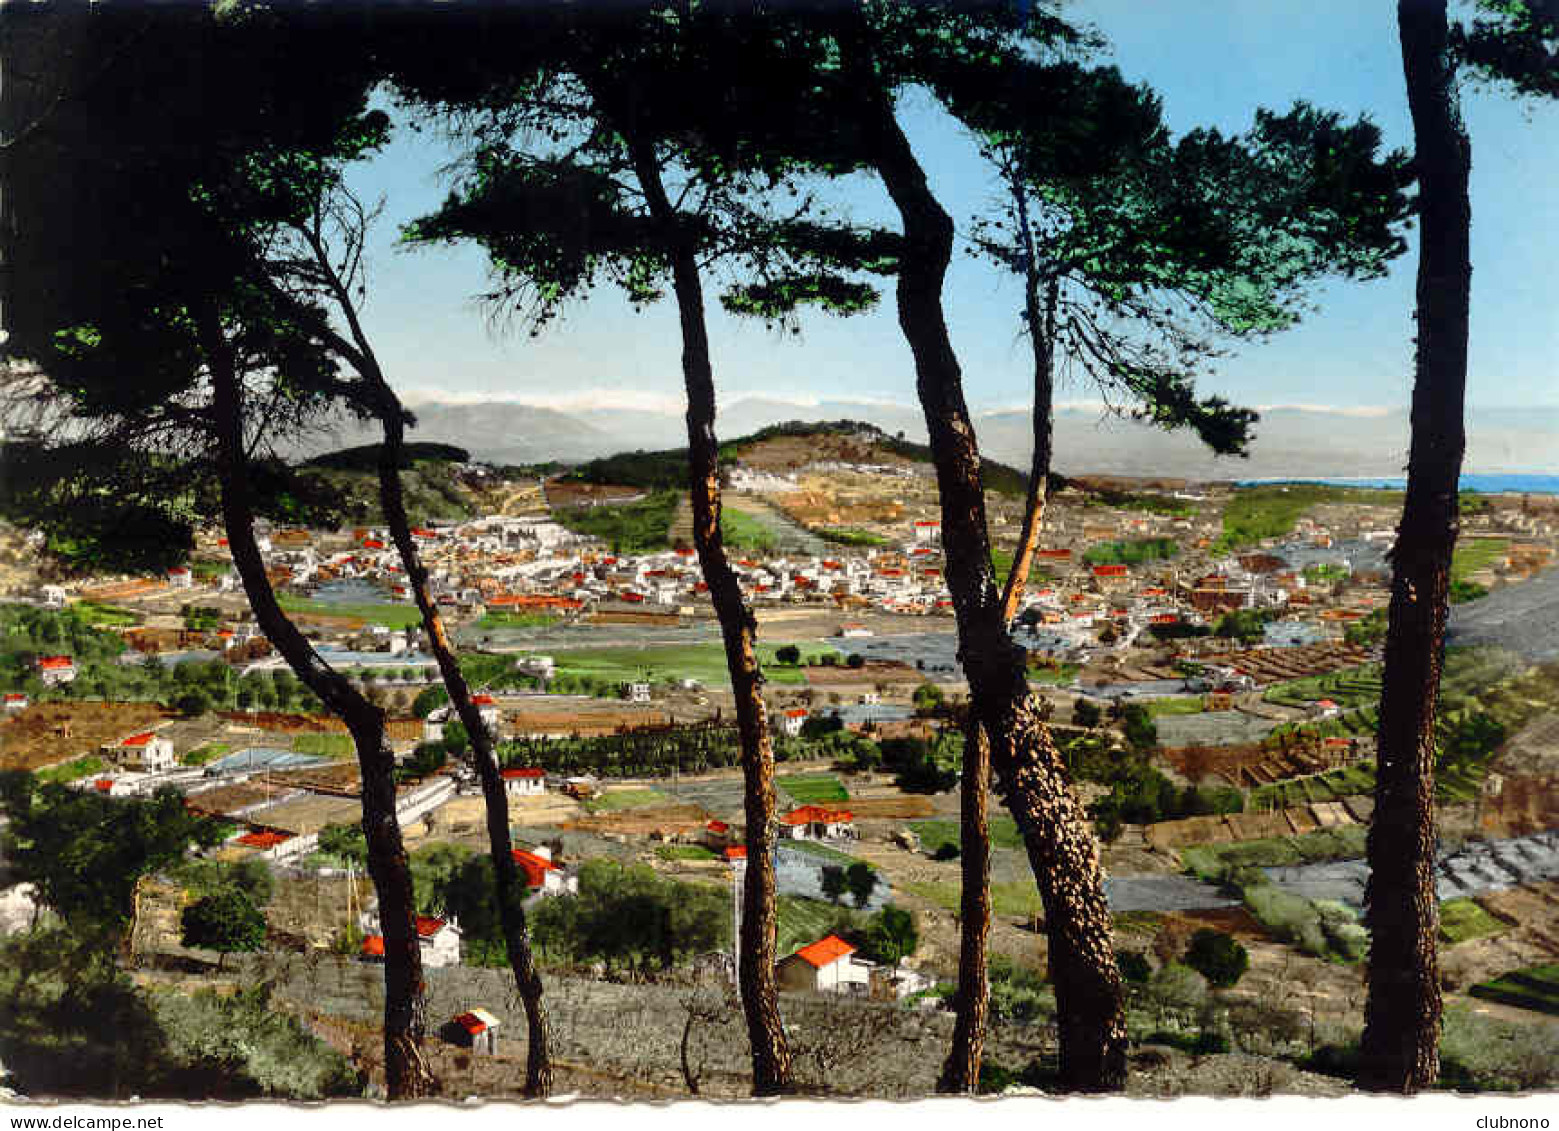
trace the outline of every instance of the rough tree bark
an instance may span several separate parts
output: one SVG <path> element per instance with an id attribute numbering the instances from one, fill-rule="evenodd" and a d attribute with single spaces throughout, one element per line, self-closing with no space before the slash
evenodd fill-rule
<path id="1" fill-rule="evenodd" d="M 387 1097 L 392 1101 L 416 1099 L 438 1093 L 438 1086 L 421 1049 L 426 1026 L 425 991 L 409 867 L 397 818 L 392 753 L 386 743 L 384 713 L 356 691 L 345 677 L 328 667 L 281 608 L 269 580 L 253 529 L 253 508 L 248 493 L 242 393 L 232 351 L 213 303 L 196 314 L 212 382 L 217 466 L 224 523 L 235 565 L 262 632 L 309 690 L 346 724 L 354 742 L 360 768 L 364 830 L 367 843 L 369 871 L 377 893 L 385 956 L 384 1047 Z"/>
<path id="2" fill-rule="evenodd" d="M 792 1059 L 779 1012 L 774 967 L 776 948 L 775 846 L 776 839 L 774 757 L 755 646 L 756 622 L 745 602 L 723 545 L 718 441 L 715 434 L 716 398 L 696 249 L 680 232 L 677 214 L 665 190 L 653 144 L 641 137 L 630 140 L 633 164 L 653 218 L 666 234 L 683 341 L 682 365 L 688 403 L 689 471 L 695 547 L 721 628 L 737 714 L 743 768 L 747 858 L 740 949 L 740 990 L 752 1053 L 755 1097 L 793 1092 Z"/>
<path id="3" fill-rule="evenodd" d="M 889 94 L 876 76 L 865 29 L 841 37 L 845 68 L 855 76 L 871 160 L 900 214 L 904 239 L 897 290 L 898 319 L 914 356 L 919 397 L 925 413 L 941 502 L 946 574 L 959 627 L 960 659 L 969 681 L 973 708 L 989 739 L 998 788 L 1022 835 L 1045 910 L 1051 974 L 1057 995 L 1061 1086 L 1076 1091 L 1108 1091 L 1123 1088 L 1126 1068 L 1126 1033 L 1122 987 L 1111 944 L 1111 927 L 1097 843 L 1027 685 L 1024 654 L 1007 633 L 992 572 L 978 449 L 942 307 L 941 291 L 953 244 L 953 223 L 930 190 L 923 171 L 897 121 Z"/>
<path id="4" fill-rule="evenodd" d="M 937 1089 L 946 1093 L 973 1093 L 977 1088 L 988 1018 L 987 946 L 990 929 L 988 794 L 990 779 L 990 741 L 976 718 L 967 725 L 961 784 L 961 880 L 959 985 L 954 1035 Z M 1022 528 L 1001 599 L 1001 622 L 1011 624 L 1030 574 L 1042 524 L 1052 453 L 1054 316 L 1057 298 L 1056 280 L 1041 277 L 1027 220 L 1027 200 L 1015 178 L 1011 186 L 1024 248 L 1025 280 L 1025 317 L 1034 358 L 1033 453 Z"/>
<path id="5" fill-rule="evenodd" d="M 948 1054 L 936 1089 L 941 1093 L 972 1094 L 977 1091 L 988 1021 L 989 1001 L 987 947 L 991 923 L 991 900 L 989 886 L 990 845 L 988 823 L 988 797 L 990 782 L 989 740 L 973 711 L 966 722 L 966 739 L 960 790 L 960 862 L 961 868 L 959 969 L 955 1026 Z"/>
<path id="6" fill-rule="evenodd" d="M 1415 133 L 1419 186 L 1420 245 L 1417 281 L 1417 347 L 1406 494 L 1395 546 L 1379 720 L 1376 804 L 1366 846 L 1371 871 L 1366 893 L 1366 923 L 1371 932 L 1366 1010 L 1358 1085 L 1367 1090 L 1411 1093 L 1431 1086 L 1437 1077 L 1441 1003 L 1437 957 L 1438 912 L 1433 877 L 1435 834 L 1433 804 L 1436 710 L 1443 655 L 1452 556 L 1459 529 L 1457 488 L 1465 444 L 1464 411 L 1470 296 L 1470 142 L 1461 121 L 1445 0 L 1399 0 L 1398 13 L 1404 72 Z"/>
<path id="7" fill-rule="evenodd" d="M 483 792 L 489 848 L 495 869 L 499 915 L 510 965 L 526 1011 L 528 1033 L 525 1095 L 535 1098 L 547 1097 L 553 1088 L 550 1027 L 523 909 L 524 890 L 514 858 L 508 818 L 508 802 L 490 734 L 484 726 L 430 590 L 428 572 L 412 536 L 400 473 L 405 443 L 404 408 L 388 382 L 360 322 L 349 289 L 335 269 L 318 232 L 304 232 L 319 269 L 347 323 L 351 341 L 336 342 L 368 387 L 385 435 L 378 468 L 381 505 L 445 687 L 471 742 L 476 768 Z"/>

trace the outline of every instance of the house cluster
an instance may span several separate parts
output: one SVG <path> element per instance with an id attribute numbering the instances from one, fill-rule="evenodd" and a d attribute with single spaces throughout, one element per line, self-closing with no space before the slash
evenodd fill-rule
<path id="1" fill-rule="evenodd" d="M 865 997 L 875 1000 L 894 1001 L 930 988 L 934 983 L 933 979 L 901 963 L 893 966 L 871 962 L 860 956 L 853 945 L 835 935 L 828 935 L 779 960 L 774 967 L 779 990 Z"/>

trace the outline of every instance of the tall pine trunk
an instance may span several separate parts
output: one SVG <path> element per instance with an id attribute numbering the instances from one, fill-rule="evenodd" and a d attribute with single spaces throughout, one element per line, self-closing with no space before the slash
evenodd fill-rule
<path id="1" fill-rule="evenodd" d="M 937 1089 L 940 1093 L 973 1094 L 978 1089 L 989 1011 L 988 942 L 991 924 L 991 901 L 989 885 L 990 850 L 988 808 L 990 777 L 989 743 L 982 727 L 972 711 L 966 722 L 966 736 L 960 787 L 960 864 L 961 868 L 959 969 L 954 1031 Z"/>
<path id="2" fill-rule="evenodd" d="M 946 575 L 959 629 L 961 663 L 968 678 L 974 710 L 989 739 L 998 788 L 1023 837 L 1045 910 L 1051 974 L 1057 997 L 1061 1085 L 1069 1090 L 1099 1092 L 1123 1088 L 1126 1068 L 1126 1031 L 1122 986 L 1114 957 L 1098 845 L 1027 685 L 1025 654 L 1008 636 L 993 575 L 977 445 L 943 311 L 941 292 L 953 245 L 953 222 L 931 192 L 923 171 L 898 124 L 890 98 L 875 75 L 864 31 L 843 36 L 846 70 L 854 72 L 868 116 L 864 121 L 871 160 L 901 216 L 904 238 L 897 289 L 898 321 L 914 356 L 919 397 L 925 413 L 941 502 Z"/>
<path id="3" fill-rule="evenodd" d="M 1451 562 L 1458 531 L 1458 481 L 1465 444 L 1464 415 L 1470 292 L 1470 143 L 1462 124 L 1449 43 L 1446 0 L 1399 0 L 1398 13 L 1404 72 L 1414 127 L 1419 185 L 1420 255 L 1417 283 L 1417 347 L 1405 505 L 1392 555 L 1393 572 L 1379 721 L 1376 803 L 1367 843 L 1370 874 L 1366 895 L 1366 923 L 1371 933 L 1365 1025 L 1358 1083 L 1363 1089 L 1409 1093 L 1431 1086 L 1437 1077 L 1441 1005 L 1437 957 L 1438 911 L 1433 877 L 1435 834 L 1433 810 L 1436 706 L 1442 665 Z"/>
<path id="4" fill-rule="evenodd" d="M 350 290 L 336 270 L 318 232 L 304 229 L 303 234 L 348 326 L 351 341 L 338 340 L 338 346 L 368 386 L 385 435 L 378 466 L 381 506 L 445 687 L 468 736 L 483 794 L 490 855 L 495 869 L 499 918 L 510 966 L 526 1012 L 528 1036 L 525 1095 L 538 1099 L 550 1095 L 553 1084 L 550 1029 L 541 982 L 530 943 L 523 905 L 525 891 L 514 856 L 509 827 L 507 797 L 490 734 L 484 726 L 430 590 L 428 572 L 412 536 L 401 477 L 405 440 L 405 409 L 387 381 L 359 319 Z"/>
<path id="5" fill-rule="evenodd" d="M 245 452 L 242 392 L 232 353 L 213 304 L 198 313 L 200 333 L 213 383 L 213 406 L 222 512 L 234 563 L 262 632 L 309 690 L 348 726 L 360 766 L 363 819 L 370 875 L 378 897 L 385 966 L 384 1047 L 387 1097 L 392 1101 L 424 1098 L 439 1090 L 421 1048 L 426 1027 L 425 990 L 409 866 L 396 813 L 393 754 L 386 741 L 384 715 L 320 657 L 281 608 L 269 580 L 253 529 L 253 507 L 247 489 L 249 473 Z"/>
<path id="6" fill-rule="evenodd" d="M 719 446 L 715 435 L 716 397 L 696 249 L 680 231 L 679 218 L 665 190 L 653 144 L 641 137 L 629 141 L 635 169 L 652 215 L 667 240 L 683 341 L 682 365 L 688 403 L 689 479 L 695 545 L 703 576 L 720 623 L 737 714 L 744 780 L 746 864 L 739 955 L 740 989 L 753 1060 L 753 1094 L 760 1097 L 794 1091 L 791 1056 L 779 1011 L 775 970 L 777 924 L 775 876 L 776 804 L 773 750 L 755 645 L 756 622 L 745 602 L 722 542 Z"/>

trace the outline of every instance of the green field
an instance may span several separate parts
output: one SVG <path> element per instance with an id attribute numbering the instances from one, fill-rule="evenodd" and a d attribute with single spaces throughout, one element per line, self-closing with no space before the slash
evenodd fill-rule
<path id="1" fill-rule="evenodd" d="M 846 866 L 860 862 L 857 858 L 846 853 L 814 841 L 806 840 L 791 841 L 787 840 L 781 846 L 832 864 L 840 864 Z"/>
<path id="2" fill-rule="evenodd" d="M 558 622 L 560 618 L 552 614 L 540 612 L 519 612 L 506 610 L 488 611 L 474 623 L 474 627 L 479 630 L 486 629 L 547 627 Z"/>
<path id="3" fill-rule="evenodd" d="M 1499 978 L 1473 986 L 1469 992 L 1473 996 L 1507 1005 L 1552 1015 L 1559 1015 L 1559 965 L 1548 965 L 1528 968 L 1503 975 Z"/>
<path id="4" fill-rule="evenodd" d="M 645 498 L 626 504 L 589 507 L 553 507 L 551 516 L 568 530 L 597 538 L 608 543 L 614 553 L 634 553 L 651 552 L 668 548 L 670 524 L 682 494 L 679 490 L 665 489 L 651 492 Z"/>
<path id="5" fill-rule="evenodd" d="M 230 752 L 231 748 L 229 743 L 208 743 L 189 751 L 180 758 L 180 764 L 184 766 L 196 767 L 204 765 Z"/>
<path id="6" fill-rule="evenodd" d="M 910 827 L 920 838 L 923 851 L 933 854 L 944 845 L 960 846 L 960 825 L 957 820 L 949 818 L 934 818 L 910 822 Z M 991 816 L 988 823 L 991 842 L 995 848 L 1023 849 L 1023 842 L 1015 822 L 1010 816 L 998 813 Z"/>
<path id="7" fill-rule="evenodd" d="M 292 594 L 278 594 L 278 601 L 286 612 L 328 616 L 356 618 L 371 624 L 377 624 L 392 628 L 403 628 L 420 624 L 420 613 L 414 604 L 343 604 L 302 597 Z"/>
<path id="8" fill-rule="evenodd" d="M 1263 701 L 1298 708 L 1304 708 L 1322 699 L 1330 699 L 1345 707 L 1352 708 L 1378 703 L 1381 690 L 1381 665 L 1376 662 L 1355 667 L 1272 685 L 1263 694 Z"/>
<path id="9" fill-rule="evenodd" d="M 1459 540 L 1454 550 L 1452 562 L 1452 581 L 1463 581 L 1472 574 L 1488 568 L 1505 557 L 1509 551 L 1508 539 L 1488 538 Z"/>
<path id="10" fill-rule="evenodd" d="M 1029 919 L 1043 914 L 1042 900 L 1033 882 L 1020 881 L 1016 882 L 993 882 L 990 886 L 993 914 Z M 947 910 L 956 912 L 960 905 L 960 883 L 953 881 L 906 882 L 896 885 L 901 889 L 935 904 Z"/>
<path id="11" fill-rule="evenodd" d="M 1366 829 L 1362 826 L 1346 826 L 1303 835 L 1181 848 L 1177 850 L 1185 868 L 1200 879 L 1217 882 L 1232 868 L 1284 866 L 1363 857 L 1365 849 Z"/>
<path id="12" fill-rule="evenodd" d="M 666 796 L 657 790 L 646 788 L 634 788 L 630 789 L 609 790 L 583 804 L 589 812 L 604 812 L 658 805 L 666 801 Z"/>
<path id="13" fill-rule="evenodd" d="M 618 682 L 630 682 L 643 678 L 654 680 L 692 678 L 712 686 L 729 685 L 729 676 L 724 649 L 720 643 L 708 643 L 637 648 L 627 647 L 571 650 L 554 652 L 558 672 Z M 774 651 L 783 644 L 763 644 L 757 649 L 766 680 L 778 684 L 802 684 L 806 679 L 800 667 L 778 664 Z M 803 661 L 814 658 L 804 650 Z"/>
<path id="14" fill-rule="evenodd" d="M 765 551 L 772 550 L 775 545 L 775 539 L 771 530 L 752 515 L 733 507 L 723 507 L 721 513 L 721 528 L 722 538 L 726 546 L 735 550 L 748 550 Z"/>
<path id="15" fill-rule="evenodd" d="M 831 774 L 790 774 L 777 777 L 777 784 L 799 804 L 827 804 L 848 801 L 849 794 L 836 776 Z"/>
<path id="16" fill-rule="evenodd" d="M 1337 800 L 1341 798 L 1373 793 L 1375 786 L 1374 766 L 1370 763 L 1359 763 L 1354 765 L 1329 771 L 1322 774 L 1283 780 L 1258 787 L 1252 790 L 1247 800 L 1247 811 L 1256 812 Z"/>
<path id="17" fill-rule="evenodd" d="M 35 776 L 39 782 L 61 784 L 75 781 L 101 771 L 106 767 L 102 759 L 88 754 L 65 763 L 36 771 Z"/>
<path id="18" fill-rule="evenodd" d="M 1452 945 L 1474 939 L 1502 933 L 1508 929 L 1507 924 L 1492 915 L 1472 899 L 1464 898 L 1454 898 L 1440 903 L 1440 936 L 1443 941 Z"/>
<path id="19" fill-rule="evenodd" d="M 1199 714 L 1204 710 L 1203 700 L 1199 697 L 1162 697 L 1145 700 L 1145 708 L 1151 717 Z"/>
<path id="20" fill-rule="evenodd" d="M 1128 541 L 1117 541 L 1100 543 L 1090 547 L 1083 555 L 1083 561 L 1089 565 L 1117 564 L 1136 565 L 1174 557 L 1179 551 L 1179 544 L 1173 538 L 1147 538 Z"/>
<path id="21" fill-rule="evenodd" d="M 872 532 L 853 528 L 824 528 L 815 528 L 812 532 L 825 541 L 834 544 L 855 547 L 875 547 L 889 544 L 887 539 Z"/>
<path id="22" fill-rule="evenodd" d="M 142 618 L 133 612 L 115 607 L 87 601 L 77 601 L 69 607 L 84 623 L 94 627 L 124 627 L 139 624 Z"/>
<path id="23" fill-rule="evenodd" d="M 782 957 L 825 936 L 836 922 L 843 917 L 845 909 L 825 901 L 781 894 L 776 901 L 776 912 L 778 924 L 776 955 Z"/>
<path id="24" fill-rule="evenodd" d="M 669 861 L 702 861 L 719 859 L 717 855 L 709 849 L 699 845 L 661 845 L 656 847 L 655 851 L 658 858 Z"/>
<path id="25" fill-rule="evenodd" d="M 351 735 L 336 733 L 297 734 L 293 739 L 292 746 L 295 752 L 338 758 L 352 757 L 355 753 L 355 747 Z"/>

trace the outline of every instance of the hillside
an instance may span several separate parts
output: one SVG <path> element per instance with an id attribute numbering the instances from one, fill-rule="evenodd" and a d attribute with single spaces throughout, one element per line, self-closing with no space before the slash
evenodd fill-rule
<path id="1" fill-rule="evenodd" d="M 467 518 L 483 512 L 479 478 L 468 469 L 469 453 L 460 447 L 436 443 L 412 443 L 405 446 L 401 475 L 408 513 L 414 522 Z M 373 444 L 339 450 L 304 461 L 298 469 L 303 477 L 322 486 L 339 498 L 341 522 L 354 525 L 371 525 L 383 522 L 377 471 L 381 445 Z"/>
<path id="2" fill-rule="evenodd" d="M 849 420 L 820 422 L 791 421 L 763 427 L 748 435 L 721 443 L 720 460 L 723 468 L 741 464 L 758 470 L 785 472 L 816 462 L 833 461 L 862 464 L 931 463 L 929 446 L 888 434 L 871 423 Z M 687 447 L 664 450 L 626 452 L 585 462 L 564 477 L 566 481 L 656 489 L 682 488 L 687 482 Z M 986 490 L 1019 496 L 1026 490 L 1027 474 L 1005 464 L 989 459 L 983 464 Z"/>

